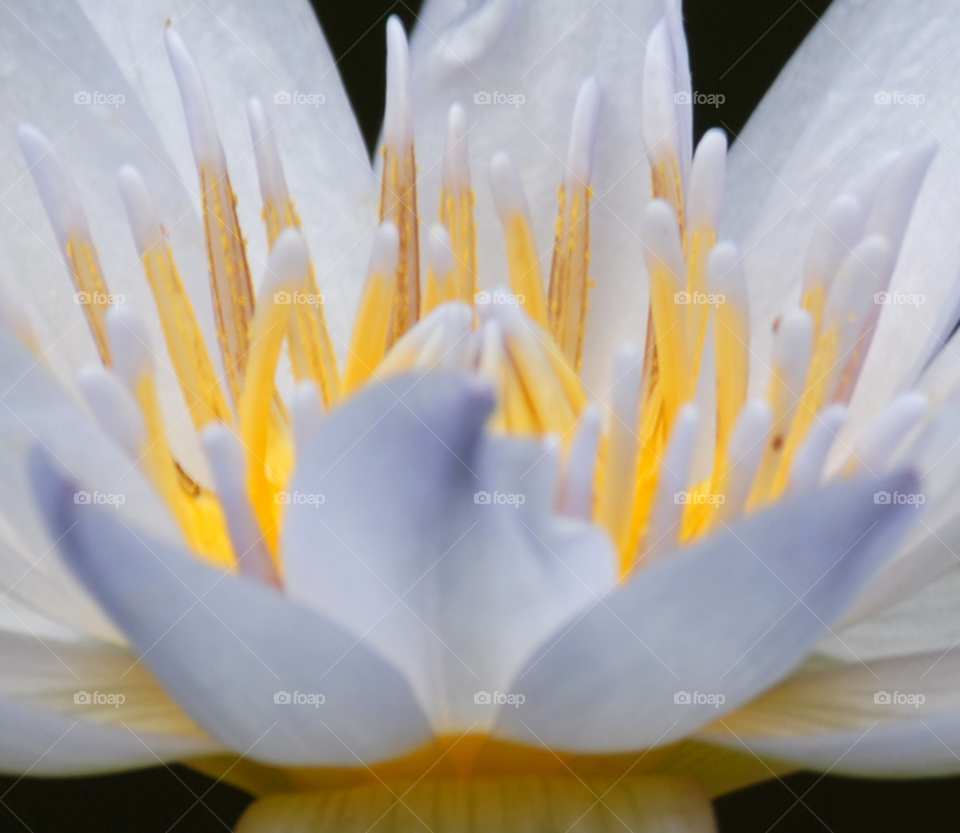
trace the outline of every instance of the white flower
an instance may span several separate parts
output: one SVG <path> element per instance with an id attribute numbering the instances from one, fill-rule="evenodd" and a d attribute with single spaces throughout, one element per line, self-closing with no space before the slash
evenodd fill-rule
<path id="1" fill-rule="evenodd" d="M 13 40 L 0 141 L 20 141 L 0 155 L 10 210 L 0 260 L 8 285 L 0 301 L 8 326 L 0 334 L 3 600 L 0 769 L 38 774 L 100 771 L 183 759 L 263 793 L 279 792 L 254 804 L 241 829 L 317 823 L 336 811 L 344 829 L 400 824 L 410 812 L 436 830 L 457 830 L 463 815 L 500 829 L 533 820 L 565 830 L 590 811 L 645 829 L 669 818 L 683 830 L 712 829 L 711 796 L 797 765 L 872 775 L 957 771 L 959 616 L 954 575 L 958 365 L 949 339 L 958 301 L 955 194 L 960 165 L 935 145 L 955 135 L 953 111 L 936 97 L 957 70 L 946 26 L 927 24 L 892 0 L 870 6 L 839 0 L 784 73 L 727 159 L 725 135 L 710 130 L 693 151 L 691 86 L 679 4 L 490 2 L 468 11 L 429 3 L 409 48 L 398 20 L 388 23 L 388 92 L 379 175 L 371 170 L 329 52 L 306 4 L 203 3 L 176 16 L 165 2 L 114 5 L 90 0 L 51 11 L 17 3 L 17 21 L 38 40 Z"/>

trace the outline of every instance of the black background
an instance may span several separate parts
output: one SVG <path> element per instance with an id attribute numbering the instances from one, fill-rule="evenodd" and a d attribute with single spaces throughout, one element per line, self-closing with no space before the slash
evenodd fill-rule
<path id="1" fill-rule="evenodd" d="M 97 778 L 51 780 L 0 778 L 0 831 L 96 831 L 100 833 L 183 833 L 228 830 L 251 800 L 247 794 L 175 765 Z M 960 779 L 891 782 L 858 780 L 798 773 L 781 781 L 772 781 L 720 799 L 716 804 L 722 833 L 805 833 L 812 830 L 833 833 L 935 833 L 960 830 Z M 688 0 L 684 3 L 695 90 L 725 94 L 722 108 L 704 105 L 695 112 L 696 136 L 722 121 L 737 134 L 777 73 L 828 5 L 830 0 Z M 410 30 L 420 4 L 374 0 L 314 0 L 316 8 L 369 146 L 375 143 L 382 115 L 385 65 L 384 31 L 387 14 L 397 13 Z"/>

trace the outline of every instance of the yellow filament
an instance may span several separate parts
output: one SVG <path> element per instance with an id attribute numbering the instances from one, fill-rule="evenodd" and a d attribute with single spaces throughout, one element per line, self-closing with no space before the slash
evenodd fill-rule
<path id="1" fill-rule="evenodd" d="M 549 328 L 546 300 L 534 236 L 526 217 L 519 213 L 515 213 L 504 226 L 504 230 L 511 286 L 514 293 L 524 297 L 523 308 L 529 317 L 544 329 Z"/>
<path id="2" fill-rule="evenodd" d="M 326 320 L 312 261 L 309 272 L 298 292 L 292 299 L 288 336 L 291 362 L 297 383 L 309 378 L 316 383 L 325 405 L 328 409 L 335 404 L 340 394 L 340 380 L 336 357 Z M 301 230 L 301 221 L 292 201 L 288 199 L 279 207 L 268 201 L 264 206 L 263 215 L 267 230 L 268 244 L 271 251 L 281 232 L 289 226 Z M 299 303 L 301 297 L 306 303 Z"/>
<path id="3" fill-rule="evenodd" d="M 804 391 L 799 404 L 797 413 L 788 436 L 772 490 L 772 497 L 777 498 L 784 492 L 789 480 L 789 473 L 793 458 L 803 441 L 818 412 L 825 404 L 831 393 L 829 389 L 836 374 L 834 370 L 839 357 L 840 343 L 840 326 L 835 324 L 818 336 L 811 359 Z"/>
<path id="4" fill-rule="evenodd" d="M 232 422 L 232 415 L 220 386 L 190 300 L 185 290 L 169 245 L 162 239 L 149 249 L 143 257 L 144 270 L 151 288 L 170 356 L 194 425 L 198 430 L 211 421 Z"/>
<path id="5" fill-rule="evenodd" d="M 736 303 L 722 303 L 715 306 L 715 319 L 714 340 L 716 355 L 717 392 L 715 473 L 719 475 L 726 451 L 727 444 L 735 422 L 746 400 L 749 374 L 749 325 L 745 308 Z M 718 486 L 715 492 L 720 494 Z"/>
<path id="6" fill-rule="evenodd" d="M 706 274 L 706 260 L 715 243 L 716 236 L 713 228 L 707 225 L 700 225 L 687 238 L 686 261 L 688 265 L 687 284 L 687 291 L 692 298 L 698 294 L 706 294 L 707 289 Z M 686 328 L 687 354 L 692 360 L 691 371 L 694 384 L 698 378 L 701 359 L 709 322 L 709 305 L 691 303 L 687 308 Z"/>
<path id="7" fill-rule="evenodd" d="M 655 346 L 659 372 L 656 383 L 661 387 L 666 428 L 670 427 L 679 408 L 691 398 L 693 388 L 690 363 L 687 353 L 684 306 L 676 303 L 675 297 L 684 287 L 665 265 L 658 261 L 652 266 L 650 280 L 651 309 L 656 340 Z"/>
<path id="8" fill-rule="evenodd" d="M 108 368 L 111 364 L 109 345 L 106 331 L 105 318 L 109 303 L 109 297 L 96 250 L 92 243 L 86 239 L 77 235 L 72 235 L 67 241 L 66 252 L 79 301 L 82 305 L 102 362 Z"/>
<path id="9" fill-rule="evenodd" d="M 147 428 L 146 446 L 141 461 L 150 479 L 174 516 L 192 549 L 209 562 L 225 568 L 234 564 L 234 556 L 222 512 L 215 496 L 191 480 L 175 461 L 166 439 L 166 430 L 153 377 L 149 374 L 144 374 L 136 381 L 135 394 Z"/>
<path id="10" fill-rule="evenodd" d="M 346 361 L 343 379 L 343 389 L 346 394 L 356 389 L 367 380 L 381 362 L 386 351 L 395 286 L 394 277 L 374 271 L 368 278 L 354 324 L 349 352 Z"/>
<path id="11" fill-rule="evenodd" d="M 798 396 L 789 386 L 784 376 L 782 368 L 775 364 L 770 381 L 767 396 L 767 400 L 771 407 L 772 419 L 771 433 L 762 457 L 746 508 L 751 511 L 764 505 L 770 500 L 775 477 L 780 468 L 785 449 L 786 439 L 789 434 L 799 402 Z"/>
<path id="12" fill-rule="evenodd" d="M 590 250 L 589 223 L 589 205 L 592 191 L 587 187 L 577 184 L 568 203 L 563 185 L 559 192 L 559 212 L 548 296 L 549 306 L 550 331 L 569 363 L 576 371 L 580 369 L 590 287 L 589 272 Z"/>
<path id="13" fill-rule="evenodd" d="M 284 488 L 287 472 L 271 467 L 270 438 L 277 435 L 274 396 L 274 378 L 289 320 L 287 306 L 267 301 L 255 315 L 252 326 L 252 343 L 249 355 L 245 383 L 239 406 L 240 437 L 245 449 L 247 460 L 248 494 L 272 553 L 276 554 L 280 505 L 275 498 L 277 492 Z"/>
<path id="14" fill-rule="evenodd" d="M 387 350 L 418 320 L 421 306 L 420 294 L 418 224 L 416 201 L 416 168 L 413 144 L 400 153 L 387 144 L 383 150 L 384 161 L 380 208 L 380 221 L 392 220 L 396 226 L 399 234 L 399 248 L 389 330 L 387 334 Z"/>
<path id="15" fill-rule="evenodd" d="M 663 199 L 670 203 L 676 214 L 685 248 L 686 232 L 685 226 L 686 222 L 683 192 L 683 183 L 680 169 L 675 158 L 671 154 L 666 162 L 652 166 L 651 177 L 652 191 L 654 198 Z"/>
<path id="16" fill-rule="evenodd" d="M 806 292 L 802 301 L 802 308 L 810 313 L 813 321 L 813 334 L 815 339 L 820 332 L 826 301 L 826 291 L 822 284 L 818 283 Z"/>
<path id="17" fill-rule="evenodd" d="M 568 442 L 572 439 L 572 429 L 576 421 L 577 413 L 572 405 L 562 382 L 555 372 L 548 353 L 537 341 L 537 336 L 529 332 L 519 330 L 506 336 L 508 351 L 519 382 L 525 394 L 525 399 L 533 413 L 536 422 L 542 432 L 555 432 Z"/>
<path id="18" fill-rule="evenodd" d="M 218 330 L 218 338 L 225 367 L 231 399 L 236 405 L 240 398 L 249 343 L 249 328 L 254 309 L 253 290 L 246 258 L 245 246 L 236 212 L 236 200 L 225 172 L 219 177 L 211 164 L 205 163 L 199 167 L 203 201 L 203 213 L 212 290 Z"/>
<path id="19" fill-rule="evenodd" d="M 460 297 L 455 270 L 443 275 L 437 275 L 432 266 L 427 269 L 426 287 L 423 300 L 422 317 L 443 303 L 451 301 L 465 300 Z M 464 302 L 472 304 L 474 300 L 472 296 Z"/>
<path id="20" fill-rule="evenodd" d="M 476 254 L 476 232 L 474 212 L 475 196 L 472 189 L 464 188 L 455 193 L 449 193 L 441 187 L 440 200 L 439 219 L 449 232 L 454 260 L 454 279 L 456 294 L 452 297 L 471 304 L 477 291 L 476 284 L 477 267 Z"/>

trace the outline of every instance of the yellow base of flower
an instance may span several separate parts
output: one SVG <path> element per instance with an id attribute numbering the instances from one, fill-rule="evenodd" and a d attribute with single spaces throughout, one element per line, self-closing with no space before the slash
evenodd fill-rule
<path id="1" fill-rule="evenodd" d="M 581 779 L 572 777 L 463 779 L 440 781 L 395 781 L 344 789 L 270 796 L 253 803 L 236 827 L 237 833 L 296 833 L 335 830 L 339 833 L 366 833 L 373 828 L 380 832 L 426 829 L 435 833 L 505 833 L 532 829 L 546 833 L 631 830 L 635 833 L 710 833 L 717 830 L 711 803 L 701 788 L 691 781 L 666 778 Z"/>

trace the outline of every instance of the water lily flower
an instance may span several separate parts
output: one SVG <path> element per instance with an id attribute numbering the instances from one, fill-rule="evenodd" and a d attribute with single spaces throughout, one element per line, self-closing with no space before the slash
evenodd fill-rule
<path id="1" fill-rule="evenodd" d="M 6 23 L 0 136 L 7 216 L 0 233 L 2 578 L 0 769 L 34 775 L 93 773 L 181 760 L 257 794 L 238 830 L 544 828 L 715 830 L 710 797 L 800 767 L 876 776 L 960 771 L 956 581 L 959 362 L 950 339 L 958 307 L 957 178 L 953 108 L 936 98 L 960 69 L 948 27 L 897 2 L 835 1 L 728 153 L 726 133 L 712 129 L 693 147 L 691 80 L 679 2 L 428 2 L 409 44 L 399 20 L 388 21 L 387 105 L 379 155 L 371 168 L 328 49 L 306 3 L 203 2 L 178 16 L 169 2 L 58 2 L 55 13 L 23 0 Z"/>

